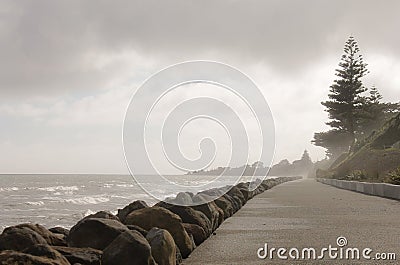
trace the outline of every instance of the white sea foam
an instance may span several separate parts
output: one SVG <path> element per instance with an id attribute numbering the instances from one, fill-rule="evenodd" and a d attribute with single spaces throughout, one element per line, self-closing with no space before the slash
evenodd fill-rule
<path id="1" fill-rule="evenodd" d="M 38 190 L 51 192 L 60 191 L 76 191 L 80 189 L 76 186 L 52 186 L 50 187 L 41 187 L 37 188 Z"/>
<path id="2" fill-rule="evenodd" d="M 97 213 L 89 209 L 83 214 L 83 217 L 85 217 L 92 214 L 93 214 Z"/>
<path id="3" fill-rule="evenodd" d="M 97 196 L 85 196 L 87 197 L 83 197 L 71 199 L 65 199 L 65 202 L 75 204 L 81 205 L 94 204 L 104 203 L 109 201 L 109 198 L 105 197 Z"/>
<path id="4" fill-rule="evenodd" d="M 108 197 L 100 196 L 88 196 L 82 197 L 70 198 L 66 199 L 58 197 L 53 197 L 45 196 L 47 197 L 42 197 L 42 200 L 47 200 L 54 203 L 68 203 L 77 205 L 81 205 L 98 204 L 108 202 L 110 199 Z"/>
<path id="5" fill-rule="evenodd" d="M 136 185 L 130 184 L 118 184 L 115 186 L 120 187 L 126 188 L 130 187 L 134 187 Z"/>
<path id="6" fill-rule="evenodd" d="M 112 198 L 123 199 L 131 199 L 132 196 L 127 196 L 115 195 L 111 195 Z"/>
<path id="7" fill-rule="evenodd" d="M 118 211 L 119 210 L 112 210 L 114 211 L 110 211 L 113 215 L 117 215 Z"/>
<path id="8" fill-rule="evenodd" d="M 30 205 L 37 206 L 41 206 L 45 204 L 43 201 L 32 201 L 34 202 L 27 201 L 29 202 L 25 202 L 25 204 Z"/>
<path id="9" fill-rule="evenodd" d="M 46 196 L 41 198 L 43 199 L 41 200 L 47 200 L 51 202 L 58 202 L 62 203 L 60 202 L 65 202 L 65 199 L 59 198 L 61 197 Z"/>
<path id="10" fill-rule="evenodd" d="M 0 188 L 0 192 L 4 191 L 8 192 L 6 191 L 17 191 L 20 189 L 17 187 L 6 187 L 4 188 Z"/>

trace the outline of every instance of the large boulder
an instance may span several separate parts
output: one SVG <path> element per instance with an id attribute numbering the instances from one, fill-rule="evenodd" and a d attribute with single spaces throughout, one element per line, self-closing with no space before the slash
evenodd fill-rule
<path id="1" fill-rule="evenodd" d="M 118 221 L 109 219 L 97 218 L 91 218 L 87 219 L 84 219 L 78 222 L 75 226 L 71 228 L 70 232 L 67 238 L 68 246 L 73 247 L 88 247 L 96 249 L 102 250 L 108 246 L 114 239 L 122 233 L 129 230 L 127 227 Z"/>
<path id="2" fill-rule="evenodd" d="M 59 263 L 60 264 L 66 264 L 64 265 L 70 264 L 68 260 L 61 254 L 50 246 L 46 244 L 44 245 L 35 245 L 28 248 L 23 251 L 24 253 L 29 254 L 34 256 L 43 257 L 53 260 Z"/>
<path id="3" fill-rule="evenodd" d="M 30 230 L 34 231 L 43 237 L 49 245 L 58 246 L 65 246 L 66 244 L 66 240 L 65 242 L 64 236 L 60 236 L 59 234 L 55 234 L 50 231 L 43 226 L 38 224 L 23 223 L 25 224 L 20 224 L 15 226 L 15 227 L 22 228 L 30 229 Z"/>
<path id="4" fill-rule="evenodd" d="M 154 226 L 147 234 L 146 238 L 149 243 L 151 247 L 151 252 L 154 259 L 158 265 L 176 265 L 176 246 L 173 238 L 168 231 L 164 229 L 160 229 Z"/>
<path id="5" fill-rule="evenodd" d="M 223 187 L 221 188 L 214 188 L 202 191 L 197 194 L 198 195 L 203 194 L 214 197 L 219 197 L 226 193 L 228 189 L 227 187 Z"/>
<path id="6" fill-rule="evenodd" d="M 194 196 L 193 193 L 189 192 L 179 192 L 176 196 L 175 200 L 182 205 L 191 205 L 192 203 L 192 197 Z"/>
<path id="7" fill-rule="evenodd" d="M 53 248 L 63 255 L 71 264 L 97 265 L 101 265 L 101 261 L 102 251 L 91 248 L 76 248 L 70 247 L 54 246 Z"/>
<path id="8" fill-rule="evenodd" d="M 197 193 L 193 198 L 193 202 L 194 202 L 200 205 L 198 205 L 193 207 L 194 209 L 199 210 L 206 214 L 207 217 L 207 214 L 202 210 L 200 210 L 204 204 L 208 204 L 218 212 L 218 225 L 214 225 L 215 229 L 214 230 L 222 223 L 224 219 L 230 217 L 224 215 L 224 211 L 219 207 L 217 205 L 214 201 L 214 198 L 210 196 L 203 193 Z"/>
<path id="9" fill-rule="evenodd" d="M 241 205 L 244 205 L 247 201 L 243 194 L 239 188 L 235 186 L 234 186 L 226 193 L 232 197 L 236 197 L 241 201 Z"/>
<path id="10" fill-rule="evenodd" d="M 25 265 L 70 265 L 70 264 L 67 260 L 67 263 L 61 260 L 56 260 L 46 257 L 41 257 L 12 250 L 6 250 L 0 252 L 0 264 L 9 265 L 20 265 L 18 264 Z"/>
<path id="11" fill-rule="evenodd" d="M 58 227 L 53 227 L 49 229 L 49 231 L 55 234 L 61 234 L 65 236 L 68 236 L 69 232 L 69 230 L 63 227 L 60 227 L 56 226 Z"/>
<path id="12" fill-rule="evenodd" d="M 126 216 L 133 211 L 140 209 L 146 208 L 150 207 L 145 202 L 141 200 L 137 200 L 124 207 L 123 209 L 118 209 L 118 211 L 117 215 L 121 222 L 125 223 Z"/>
<path id="13" fill-rule="evenodd" d="M 229 201 L 230 201 L 231 204 L 233 208 L 233 213 L 236 213 L 241 207 L 241 203 L 239 199 L 237 198 L 235 198 L 227 194 L 224 194 L 223 197 Z"/>
<path id="14" fill-rule="evenodd" d="M 83 219 L 98 218 L 114 220 L 119 221 L 121 220 L 119 218 L 108 211 L 99 211 L 99 212 L 89 215 L 83 218 Z"/>
<path id="15" fill-rule="evenodd" d="M 148 231 L 136 225 L 126 225 L 129 230 L 132 230 L 137 231 L 143 235 L 145 238 L 147 235 Z"/>
<path id="16" fill-rule="evenodd" d="M 175 198 L 166 198 L 165 201 L 172 204 L 183 205 L 187 206 L 192 204 L 193 200 L 192 202 L 193 193 L 189 192 L 179 192 L 176 196 Z"/>
<path id="17" fill-rule="evenodd" d="M 249 200 L 254 196 L 252 191 L 250 191 L 246 188 L 240 188 L 240 190 L 247 202 Z"/>
<path id="18" fill-rule="evenodd" d="M 223 212 L 221 211 L 220 210 L 213 201 L 211 202 L 210 202 L 194 206 L 190 207 L 197 211 L 199 211 L 201 212 L 210 220 L 211 224 L 212 231 L 214 231 L 220 224 L 220 220 L 219 215 L 222 214 L 223 216 Z M 222 219 L 223 221 L 223 217 L 222 215 Z"/>
<path id="19" fill-rule="evenodd" d="M 203 228 L 195 224 L 183 223 L 184 227 L 188 234 L 193 236 L 194 241 L 197 247 L 199 245 L 207 239 L 207 235 Z"/>
<path id="20" fill-rule="evenodd" d="M 192 199 L 195 204 L 205 204 L 214 200 L 214 197 L 210 195 L 206 194 L 202 192 L 198 193 L 199 194 L 194 195 Z"/>
<path id="21" fill-rule="evenodd" d="M 276 178 L 274 179 L 268 179 L 263 182 L 265 182 L 264 185 L 266 187 L 269 189 L 277 185 L 278 185 L 281 180 L 281 178 L 277 179 Z"/>
<path id="22" fill-rule="evenodd" d="M 102 259 L 102 264 L 111 265 L 129 265 L 133 264 L 142 265 L 154 265 L 156 264 L 151 254 L 151 247 L 147 241 L 139 232 L 135 231 L 127 231 L 122 233 L 104 249 Z"/>
<path id="23" fill-rule="evenodd" d="M 227 194 L 224 194 L 222 197 L 229 201 L 231 204 L 233 208 L 233 213 L 235 213 L 240 209 L 242 205 L 240 199 L 236 197 L 236 198 L 231 196 Z"/>
<path id="24" fill-rule="evenodd" d="M 240 182 L 242 183 L 238 183 L 236 186 L 240 191 L 243 195 L 246 201 L 247 201 L 254 197 L 255 196 L 255 192 L 249 190 L 250 184 L 250 182 L 245 182 L 247 183 Z"/>
<path id="25" fill-rule="evenodd" d="M 268 183 L 265 179 L 260 185 L 261 188 L 262 186 L 263 191 L 265 191 L 269 189 L 270 188 Z"/>
<path id="26" fill-rule="evenodd" d="M 182 222 L 195 224 L 201 226 L 208 235 L 212 233 L 212 225 L 210 221 L 205 214 L 190 207 L 186 206 L 175 205 L 164 202 L 160 202 L 156 204 L 156 206 L 162 207 L 167 209 L 181 217 L 182 221 Z"/>
<path id="27" fill-rule="evenodd" d="M 257 188 L 258 191 L 259 189 L 260 193 L 261 193 L 265 191 L 265 189 L 266 191 L 268 187 L 262 183 L 264 183 L 265 182 L 260 182 L 260 183 Z"/>
<path id="28" fill-rule="evenodd" d="M 223 211 L 225 219 L 233 215 L 234 211 L 233 207 L 231 202 L 224 197 L 221 197 L 214 200 L 215 204 Z"/>
<path id="29" fill-rule="evenodd" d="M 129 214 L 126 218 L 125 222 L 129 225 L 138 225 L 146 230 L 150 230 L 151 228 L 156 227 L 168 230 L 172 236 L 181 253 L 183 258 L 185 258 L 190 254 L 194 247 L 191 241 L 189 236 L 183 227 L 182 220 L 179 216 L 164 208 L 155 206 L 153 207 L 145 208 L 134 211 Z"/>
<path id="30" fill-rule="evenodd" d="M 237 184 L 236 183 L 236 187 L 240 189 L 247 189 L 248 191 L 249 187 L 249 182 L 244 183 L 246 182 L 241 182 Z"/>
<path id="31" fill-rule="evenodd" d="M 15 226 L 6 228 L 0 236 L 0 250 L 12 250 L 21 251 L 31 246 L 36 245 L 43 244 L 47 244 L 47 241 L 39 234 L 33 230 L 26 227 L 16 227 Z"/>

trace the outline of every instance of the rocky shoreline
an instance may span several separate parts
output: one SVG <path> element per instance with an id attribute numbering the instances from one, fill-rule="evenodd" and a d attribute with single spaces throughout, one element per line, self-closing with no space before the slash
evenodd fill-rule
<path id="1" fill-rule="evenodd" d="M 267 179 L 261 182 L 257 189 L 249 191 L 249 183 L 241 183 L 231 187 L 227 193 L 210 202 L 193 206 L 179 206 L 163 201 L 151 207 L 142 201 L 135 201 L 118 211 L 117 215 L 102 211 L 85 217 L 69 230 L 61 227 L 56 227 L 48 229 L 38 224 L 20 224 L 6 228 L 0 236 L 0 264 L 62 265 L 107 265 L 144 264 L 173 265 L 182 263 L 182 259 L 187 258 L 194 249 L 212 235 L 222 222 L 234 214 L 249 200 L 255 196 L 279 184 L 301 178 L 302 177 L 279 177 L 274 179 Z M 198 194 L 180 193 L 173 199 L 185 202 L 198 202 L 207 201 L 210 196 L 218 195 L 227 189 L 220 188 L 199 192 Z"/>

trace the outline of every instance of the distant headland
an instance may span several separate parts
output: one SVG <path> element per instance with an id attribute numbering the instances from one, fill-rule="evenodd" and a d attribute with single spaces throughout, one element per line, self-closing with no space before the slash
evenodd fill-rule
<path id="1" fill-rule="evenodd" d="M 314 168 L 315 164 L 319 164 L 324 161 L 320 161 L 313 163 L 311 159 L 307 150 L 305 150 L 300 159 L 296 160 L 291 163 L 286 159 L 283 160 L 276 164 L 271 167 L 266 166 L 260 161 L 255 162 L 250 165 L 245 165 L 233 168 L 229 167 L 218 167 L 214 169 L 206 170 L 191 171 L 185 174 L 187 175 L 217 175 L 240 176 L 263 176 L 267 175 L 274 176 L 286 176 L 301 175 L 305 176 L 314 175 L 315 170 Z"/>

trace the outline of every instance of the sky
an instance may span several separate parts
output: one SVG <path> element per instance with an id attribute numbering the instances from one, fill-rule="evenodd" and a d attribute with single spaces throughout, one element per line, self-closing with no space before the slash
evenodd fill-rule
<path id="1" fill-rule="evenodd" d="M 326 130 L 327 114 L 320 102 L 326 100 L 329 88 L 335 78 L 334 71 L 339 62 L 345 41 L 351 34 L 357 40 L 370 72 L 363 80 L 366 87 L 377 86 L 386 101 L 399 101 L 400 77 L 400 37 L 398 33 L 400 2 L 395 0 L 377 1 L 337 1 L 315 0 L 238 1 L 234 0 L 205 1 L 41 1 L 11 1 L 0 1 L 0 151 L 0 173 L 128 173 L 123 151 L 122 136 L 124 116 L 131 98 L 147 78 L 170 65 L 193 60 L 208 60 L 221 62 L 239 69 L 256 83 L 269 105 L 275 121 L 275 163 L 286 158 L 291 161 L 300 158 L 303 151 L 307 148 L 313 160 L 324 159 L 324 149 L 313 146 L 310 142 L 315 132 Z M 199 133 L 212 134 L 224 144 L 224 132 L 210 124 L 191 124 L 182 140 L 187 157 L 194 156 L 199 152 Z M 230 153 L 222 148 L 212 166 L 222 165 Z M 207 90 L 193 86 L 180 92 L 190 91 Z"/>

